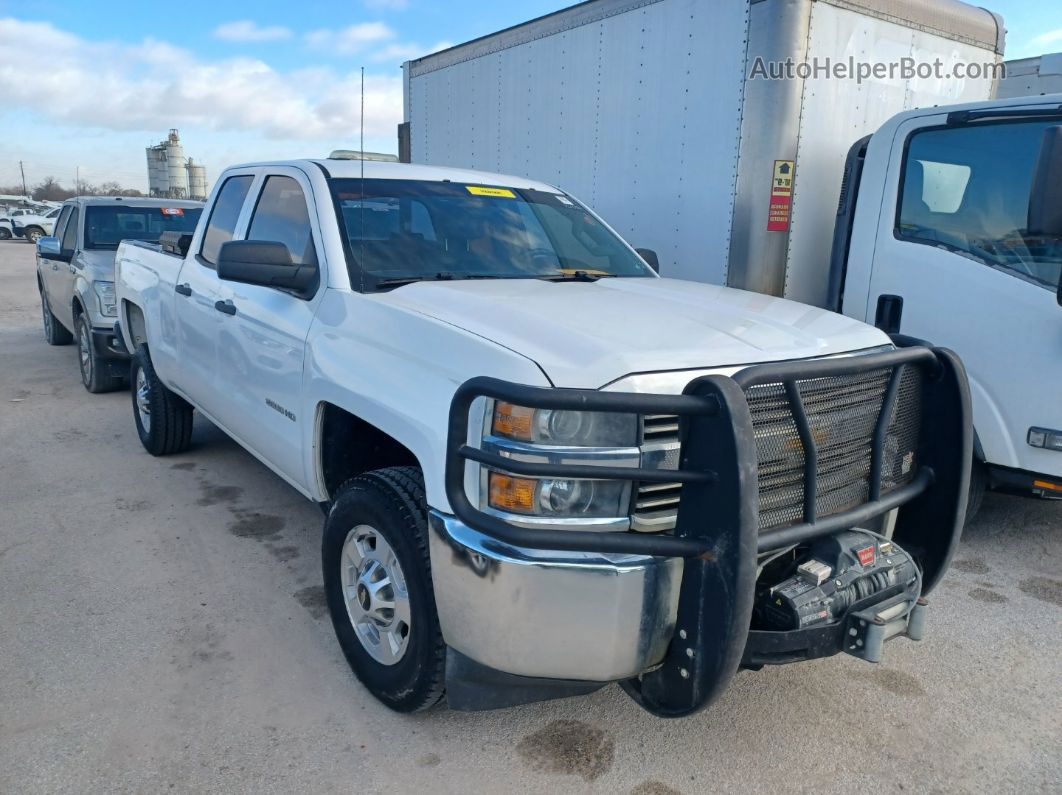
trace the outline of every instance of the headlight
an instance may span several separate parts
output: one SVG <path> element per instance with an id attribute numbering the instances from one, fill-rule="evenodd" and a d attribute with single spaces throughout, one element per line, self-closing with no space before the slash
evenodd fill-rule
<path id="1" fill-rule="evenodd" d="M 494 404 L 491 430 L 494 435 L 535 444 L 571 446 L 615 447 L 635 446 L 638 442 L 638 415 L 609 412 L 591 412 L 549 409 L 535 409 L 499 401 Z"/>
<path id="2" fill-rule="evenodd" d="M 580 518 L 618 517 L 628 515 L 630 481 L 622 481 L 520 477 L 490 470 L 488 485 L 488 506 L 496 510 L 532 516 Z"/>
<path id="3" fill-rule="evenodd" d="M 93 286 L 99 301 L 102 314 L 106 316 L 116 316 L 116 297 L 114 283 L 107 281 L 94 281 Z"/>

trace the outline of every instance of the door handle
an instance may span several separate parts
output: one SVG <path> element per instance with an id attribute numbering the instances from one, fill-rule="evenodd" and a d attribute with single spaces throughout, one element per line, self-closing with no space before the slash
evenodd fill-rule
<path id="1" fill-rule="evenodd" d="M 192 296 L 192 290 L 189 284 L 185 283 L 175 285 L 175 292 L 181 295 L 186 296 Z"/>
<path id="2" fill-rule="evenodd" d="M 235 315 L 237 311 L 236 308 L 231 300 L 220 301 L 220 300 L 215 303 L 215 309 L 228 315 Z"/>

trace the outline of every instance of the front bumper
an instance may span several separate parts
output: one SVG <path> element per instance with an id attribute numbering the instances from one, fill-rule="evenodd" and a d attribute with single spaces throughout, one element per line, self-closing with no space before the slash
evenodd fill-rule
<path id="1" fill-rule="evenodd" d="M 119 331 L 116 326 L 111 328 L 92 328 L 91 340 L 94 351 L 101 360 L 119 363 L 128 362 L 130 357 L 125 348 Z"/>
<path id="2" fill-rule="evenodd" d="M 662 660 L 673 635 L 684 562 L 683 558 L 589 552 L 552 552 L 510 545 L 473 529 L 456 518 L 433 510 L 430 516 L 430 553 L 437 608 L 446 644 L 484 666 L 519 676 L 604 682 L 637 676 Z"/>
<path id="3" fill-rule="evenodd" d="M 913 556 L 921 572 L 921 594 L 928 593 L 942 577 L 956 546 L 964 519 L 972 449 L 969 390 L 962 364 L 954 354 L 943 349 L 911 348 L 842 359 L 800 361 L 754 366 L 730 376 L 710 375 L 694 379 L 680 396 L 527 387 L 482 377 L 463 383 L 451 403 L 445 490 L 454 516 L 432 516 L 431 555 L 438 611 L 446 643 L 488 668 L 524 676 L 599 681 L 619 678 L 629 694 L 651 713 L 671 717 L 690 714 L 719 697 L 740 665 L 760 665 L 758 653 L 804 660 L 844 650 L 842 634 L 830 630 L 820 639 L 802 630 L 787 639 L 774 632 L 750 632 L 758 556 L 867 524 L 902 506 L 892 537 Z M 470 408 L 479 396 L 534 407 L 679 416 L 681 451 L 677 470 L 524 462 L 469 445 Z M 466 466 L 473 463 L 518 475 L 682 483 L 674 533 L 598 532 L 523 527 L 477 509 L 466 492 Z M 869 444 L 866 501 L 839 511 L 818 515 L 820 429 L 813 426 L 801 395 L 801 383 L 884 369 L 891 371 Z M 793 435 L 803 453 L 803 521 L 760 531 L 758 449 L 746 392 L 762 384 L 782 384 Z M 907 484 L 883 490 L 888 429 L 905 367 L 923 372 L 917 455 Z M 921 635 L 921 620 L 887 623 L 890 632 L 864 640 L 869 647 L 895 634 Z"/>

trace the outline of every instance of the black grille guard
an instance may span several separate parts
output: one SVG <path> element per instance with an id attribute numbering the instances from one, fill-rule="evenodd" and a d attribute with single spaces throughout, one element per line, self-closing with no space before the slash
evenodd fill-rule
<path id="1" fill-rule="evenodd" d="M 452 511 L 463 523 L 507 545 L 537 549 L 686 557 L 679 601 L 676 636 L 661 667 L 624 685 L 630 695 L 657 715 L 682 716 L 703 707 L 723 691 L 740 663 L 750 627 L 758 553 L 805 541 L 865 523 L 902 505 L 892 537 L 915 557 L 923 571 L 923 595 L 939 582 L 956 546 L 964 523 L 972 448 L 970 396 L 965 371 L 959 358 L 948 349 L 919 346 L 880 353 L 749 366 L 732 376 L 710 375 L 693 379 L 681 395 L 659 395 L 532 387 L 485 377 L 472 378 L 459 387 L 451 404 L 446 455 L 445 489 Z M 530 463 L 497 455 L 468 445 L 470 405 L 481 396 L 535 408 L 679 415 L 681 448 L 679 470 Z M 478 509 L 468 500 L 464 483 L 467 460 L 518 475 L 683 483 L 674 533 L 595 532 L 519 527 Z M 892 368 L 872 440 L 869 500 L 853 509 L 821 518 L 815 516 L 816 443 L 802 405 L 797 382 Z M 757 463 L 753 426 L 745 391 L 754 385 L 782 383 L 805 453 L 803 522 L 759 533 Z M 903 367 L 912 365 L 923 370 L 922 412 L 916 460 L 919 466 L 910 481 L 883 496 L 880 486 L 886 434 Z"/>

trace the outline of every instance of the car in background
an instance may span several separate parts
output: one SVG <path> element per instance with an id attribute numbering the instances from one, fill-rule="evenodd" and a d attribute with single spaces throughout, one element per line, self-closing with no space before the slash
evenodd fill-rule
<path id="1" fill-rule="evenodd" d="M 114 325 L 117 318 L 114 287 L 114 259 L 119 243 L 124 240 L 156 242 L 164 232 L 192 233 L 199 219 L 204 203 L 159 198 L 77 197 L 66 201 L 49 221 L 49 234 L 54 223 L 55 236 L 39 236 L 37 240 L 37 270 L 45 337 L 50 345 L 63 345 L 77 339 L 82 380 L 87 390 L 95 393 L 118 389 L 126 383 L 128 372 L 128 357 L 120 340 L 115 339 Z"/>
<path id="2" fill-rule="evenodd" d="M 16 210 L 11 219 L 13 236 L 25 238 L 29 242 L 35 244 L 39 238 L 53 234 L 56 221 L 60 215 L 61 207 L 56 207 L 42 214 L 31 212 L 19 214 Z"/>

